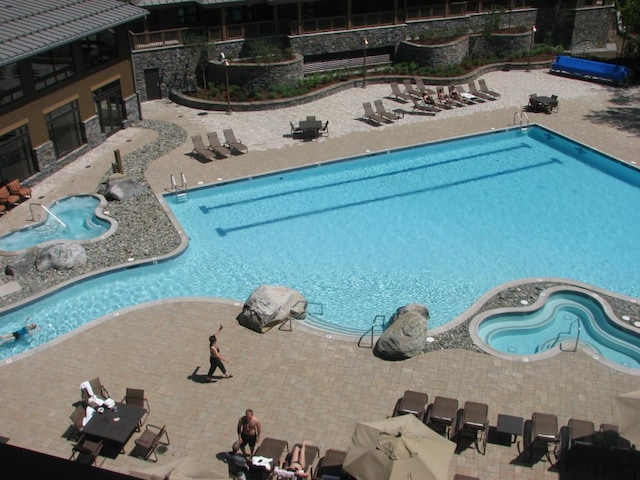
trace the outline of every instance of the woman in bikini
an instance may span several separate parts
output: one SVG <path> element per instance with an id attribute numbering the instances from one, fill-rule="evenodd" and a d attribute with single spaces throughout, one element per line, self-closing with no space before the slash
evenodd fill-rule
<path id="1" fill-rule="evenodd" d="M 223 363 L 228 361 L 221 356 L 219 349 L 217 345 L 217 336 L 223 328 L 221 325 L 215 335 L 209 337 L 210 364 L 210 368 L 207 374 L 207 380 L 211 383 L 213 380 L 213 374 L 217 368 L 220 368 L 225 378 L 231 378 L 233 375 L 227 372 Z"/>
<path id="2" fill-rule="evenodd" d="M 292 450 L 290 461 L 289 465 L 284 470 L 278 467 L 274 468 L 274 472 L 279 480 L 285 480 L 295 478 L 299 479 L 302 478 L 310 478 L 310 472 L 305 471 L 305 455 L 306 441 L 303 440 L 302 445 L 296 445 Z"/>

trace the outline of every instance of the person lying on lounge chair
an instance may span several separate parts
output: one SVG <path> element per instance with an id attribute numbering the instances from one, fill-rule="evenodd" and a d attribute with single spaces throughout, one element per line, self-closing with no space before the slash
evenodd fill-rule
<path id="1" fill-rule="evenodd" d="M 448 104 L 452 103 L 450 97 L 445 93 L 443 88 L 438 88 L 437 93 L 439 103 L 440 102 L 444 104 Z"/>
<path id="2" fill-rule="evenodd" d="M 311 476 L 310 472 L 305 471 L 306 466 L 305 463 L 305 455 L 306 441 L 303 440 L 302 445 L 296 445 L 292 451 L 289 465 L 284 469 L 277 467 L 274 468 L 274 472 L 277 476 L 277 480 L 286 480 L 291 479 L 293 480 L 303 478 L 310 478 Z"/>
<path id="3" fill-rule="evenodd" d="M 436 102 L 435 101 L 427 91 L 423 92 L 422 98 L 425 105 L 435 105 Z"/>

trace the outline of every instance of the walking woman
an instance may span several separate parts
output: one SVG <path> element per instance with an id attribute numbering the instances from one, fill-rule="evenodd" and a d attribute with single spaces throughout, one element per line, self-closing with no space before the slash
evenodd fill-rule
<path id="1" fill-rule="evenodd" d="M 227 372 L 223 363 L 228 361 L 221 356 L 220 351 L 217 345 L 217 336 L 221 331 L 223 327 L 220 325 L 218 331 L 213 335 L 209 337 L 210 363 L 210 368 L 207 375 L 207 380 L 212 383 L 213 379 L 213 374 L 217 368 L 220 368 L 225 378 L 231 378 L 233 375 Z"/>

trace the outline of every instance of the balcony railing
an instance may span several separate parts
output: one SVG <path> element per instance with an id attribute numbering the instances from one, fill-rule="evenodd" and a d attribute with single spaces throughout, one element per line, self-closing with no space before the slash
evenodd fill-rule
<path id="1" fill-rule="evenodd" d="M 162 47 L 167 46 L 171 46 L 183 44 L 184 36 L 189 30 L 188 28 L 179 28 L 181 29 L 161 30 L 151 32 L 135 33 L 131 32 L 133 50 L 137 50 Z"/>

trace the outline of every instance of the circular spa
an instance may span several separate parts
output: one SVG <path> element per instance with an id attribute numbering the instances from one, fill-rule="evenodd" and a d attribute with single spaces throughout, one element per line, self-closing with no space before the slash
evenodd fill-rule
<path id="1" fill-rule="evenodd" d="M 563 287 L 556 287 L 543 291 L 534 305 L 517 308 L 503 308 L 484 312 L 472 320 L 469 328 L 475 343 L 481 348 L 491 354 L 512 360 L 528 361 L 541 359 L 563 352 L 574 352 L 579 348 L 583 349 L 595 359 L 615 368 L 640 369 L 640 328 L 629 322 L 616 319 L 609 305 L 600 297 L 582 289 Z"/>
<path id="2" fill-rule="evenodd" d="M 35 246 L 41 246 L 55 242 L 67 241 L 88 242 L 95 241 L 105 238 L 117 229 L 117 222 L 105 216 L 102 211 L 107 202 L 101 195 L 76 195 L 58 199 L 49 206 L 38 203 L 30 203 L 31 214 L 36 223 L 12 232 L 0 237 L 0 252 L 15 254 Z"/>

